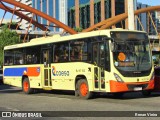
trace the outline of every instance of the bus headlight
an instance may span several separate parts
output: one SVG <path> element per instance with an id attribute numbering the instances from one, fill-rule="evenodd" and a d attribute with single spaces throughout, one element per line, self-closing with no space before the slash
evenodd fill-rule
<path id="1" fill-rule="evenodd" d="M 124 82 L 120 77 L 118 74 L 114 73 L 115 78 L 118 82 L 122 82 L 123 83 Z"/>

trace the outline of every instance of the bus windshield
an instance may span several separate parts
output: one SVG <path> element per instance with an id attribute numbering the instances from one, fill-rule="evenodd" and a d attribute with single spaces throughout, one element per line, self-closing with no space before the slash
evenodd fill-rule
<path id="1" fill-rule="evenodd" d="M 151 54 L 149 44 L 149 40 L 146 34 L 145 33 L 129 32 L 112 32 L 111 35 L 114 40 L 115 43 L 114 46 L 113 56 L 114 60 L 114 64 L 117 69 L 122 72 L 126 72 L 127 75 L 127 72 L 134 72 L 141 73 L 142 71 L 146 71 L 150 70 L 152 65 L 151 58 Z"/>

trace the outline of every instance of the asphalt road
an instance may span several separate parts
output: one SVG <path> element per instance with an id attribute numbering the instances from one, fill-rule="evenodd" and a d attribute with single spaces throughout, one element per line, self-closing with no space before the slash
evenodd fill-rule
<path id="1" fill-rule="evenodd" d="M 74 96 L 74 92 L 64 91 L 39 91 L 38 93 L 29 95 L 24 94 L 21 90 L 21 88 L 18 88 L 5 85 L 0 85 L 0 111 L 14 111 L 19 113 L 21 111 L 40 111 L 42 115 L 42 117 L 47 116 L 51 116 L 53 117 L 57 115 L 59 117 L 56 119 L 82 119 L 81 117 L 83 116 L 83 119 L 101 119 L 107 118 L 108 119 L 113 119 L 109 117 L 111 117 L 115 116 L 117 118 L 114 118 L 120 120 L 125 118 L 126 120 L 134 119 L 133 120 L 138 118 L 141 119 L 160 119 L 155 115 L 160 116 L 160 112 L 156 112 L 160 110 L 160 93 L 156 92 L 152 93 L 150 97 L 145 97 L 139 92 L 127 93 L 122 97 L 124 98 L 115 98 L 111 95 L 106 94 L 96 95 L 93 99 L 87 100 L 80 99 Z M 154 117 L 150 116 L 142 117 L 142 115 L 147 115 L 148 111 L 153 111 L 151 112 Z M 123 112 L 106 112 L 108 111 L 125 111 Z M 137 117 L 136 116 L 132 117 L 136 114 L 141 115 Z M 47 111 L 53 111 L 51 112 L 45 112 Z M 1 120 L 5 118 L 0 118 L 0 120 Z M 132 116 L 131 117 L 127 118 L 128 116 Z M 69 117 L 74 117 L 72 118 L 67 118 Z M 99 111 L 100 112 L 95 112 L 95 111 Z"/>

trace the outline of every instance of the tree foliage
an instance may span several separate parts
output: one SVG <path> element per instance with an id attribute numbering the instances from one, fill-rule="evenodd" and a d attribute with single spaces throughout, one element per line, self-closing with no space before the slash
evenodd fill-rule
<path id="1" fill-rule="evenodd" d="M 82 32 L 83 28 L 79 27 L 77 27 L 73 29 L 78 32 Z"/>
<path id="2" fill-rule="evenodd" d="M 12 24 L 8 23 L 7 23 L 2 26 L 2 30 L 7 29 L 10 27 L 10 29 L 14 29 L 12 30 L 16 29 L 17 25 L 17 23 L 15 22 L 10 23 Z M 19 27 L 18 29 L 20 29 Z"/>
<path id="3" fill-rule="evenodd" d="M 0 65 L 4 64 L 3 63 L 3 51 L 4 47 L 8 45 L 12 45 L 18 43 L 19 43 L 19 38 L 17 33 L 15 32 L 17 31 L 12 31 L 9 29 L 5 27 L 3 27 L 0 33 Z"/>

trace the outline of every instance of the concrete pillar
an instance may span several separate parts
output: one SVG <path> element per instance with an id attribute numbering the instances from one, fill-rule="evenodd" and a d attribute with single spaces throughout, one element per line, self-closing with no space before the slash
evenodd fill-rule
<path id="1" fill-rule="evenodd" d="M 111 17 L 114 17 L 115 15 L 115 8 L 116 10 L 115 5 L 115 0 L 111 0 Z M 115 28 L 115 26 L 112 26 L 112 28 Z"/>
<path id="2" fill-rule="evenodd" d="M 101 0 L 101 21 L 105 20 L 105 0 Z"/>
<path id="3" fill-rule="evenodd" d="M 79 0 L 75 0 L 75 22 L 76 28 L 79 28 L 80 26 L 80 24 L 79 19 L 80 21 L 79 16 Z"/>
<path id="4" fill-rule="evenodd" d="M 90 26 L 93 26 L 94 24 L 94 0 L 90 0 Z"/>
<path id="5" fill-rule="evenodd" d="M 125 0 L 124 3 L 125 9 L 125 13 L 128 13 L 128 0 Z M 128 29 L 128 17 L 125 21 L 125 29 Z"/>
<path id="6" fill-rule="evenodd" d="M 43 10 L 43 0 L 40 1 L 41 5 L 40 3 L 40 8 L 41 12 L 45 12 Z M 43 18 L 41 16 L 41 24 L 43 24 Z"/>
<path id="7" fill-rule="evenodd" d="M 53 18 L 56 18 L 56 0 L 53 0 Z M 56 31 L 56 27 L 55 28 L 54 26 L 53 31 Z M 55 26 L 55 24 L 52 25 Z"/>
<path id="8" fill-rule="evenodd" d="M 150 21 L 149 14 L 147 14 L 147 16 L 148 22 L 147 20 L 148 31 L 147 31 L 149 35 L 150 31 Z"/>
<path id="9" fill-rule="evenodd" d="M 134 18 L 135 20 L 134 15 L 134 2 L 133 1 L 135 0 L 128 0 L 128 29 L 130 30 L 134 30 L 135 28 L 135 23 Z"/>

